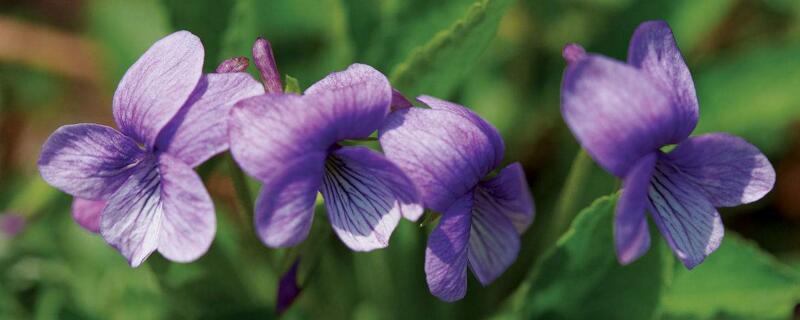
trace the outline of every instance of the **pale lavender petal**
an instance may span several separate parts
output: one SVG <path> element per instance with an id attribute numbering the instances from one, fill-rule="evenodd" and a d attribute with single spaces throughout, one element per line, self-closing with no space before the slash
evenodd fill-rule
<path id="1" fill-rule="evenodd" d="M 216 73 L 228 73 L 245 72 L 249 65 L 249 59 L 245 57 L 241 56 L 240 57 L 236 57 L 228 59 L 219 64 L 215 70 Z"/>
<path id="2" fill-rule="evenodd" d="M 228 148 L 228 116 L 233 105 L 239 100 L 264 93 L 262 86 L 247 73 L 228 73 L 226 74 L 210 74 L 203 76 L 194 92 L 182 108 L 160 133 L 157 140 L 157 149 L 180 159 L 187 164 L 194 167 Z"/>
<path id="3" fill-rule="evenodd" d="M 161 129 L 168 123 L 184 104 L 196 86 L 201 76 L 204 54 L 203 46 L 196 36 L 186 31 L 178 31 L 158 41 L 131 66 L 121 80 L 114 95 L 113 102 L 113 114 L 119 128 L 127 135 L 152 148 Z"/>
<path id="4" fill-rule="evenodd" d="M 101 214 L 107 203 L 105 200 L 90 200 L 79 198 L 74 198 L 72 204 L 72 217 L 84 229 L 93 233 L 100 233 L 100 228 Z"/>
<path id="5" fill-rule="evenodd" d="M 672 105 L 679 121 L 676 121 L 676 135 L 685 138 L 689 136 L 697 124 L 699 113 L 698 102 L 692 77 L 674 38 L 672 31 L 666 21 L 647 21 L 638 27 L 631 39 L 628 55 L 628 63 L 644 71 L 657 83 L 668 90 Z"/>
<path id="6" fill-rule="evenodd" d="M 255 64 L 261 76 L 265 92 L 270 93 L 283 93 L 283 88 L 280 77 L 270 43 L 265 39 L 259 37 L 254 44 L 252 51 Z"/>
<path id="7" fill-rule="evenodd" d="M 332 126 L 325 115 L 318 106 L 311 104 L 303 97 L 291 94 L 268 94 L 245 99 L 237 103 L 231 111 L 229 121 L 229 136 L 231 153 L 238 164 L 250 175 L 255 177 L 263 182 L 271 179 L 275 175 L 286 170 L 286 165 L 310 153 L 325 153 L 336 142 Z M 320 171 L 323 166 L 320 161 Z"/>
<path id="8" fill-rule="evenodd" d="M 402 216 L 415 221 L 423 212 L 415 187 L 400 169 L 376 152 L 363 147 L 344 147 L 331 153 L 326 161 L 324 182 L 321 190 L 323 195 L 330 222 L 338 236 L 347 246 L 356 251 L 368 251 L 388 246 L 390 236 Z"/>
<path id="9" fill-rule="evenodd" d="M 470 193 L 456 200 L 442 215 L 438 225 L 429 236 L 425 256 L 425 268 L 426 278 L 429 289 L 432 294 L 442 300 L 450 302 L 458 300 L 465 296 L 467 288 L 467 279 L 468 249 L 471 226 L 471 216 L 473 200 Z"/>
<path id="10" fill-rule="evenodd" d="M 644 72 L 626 64 L 597 55 L 589 55 L 568 65 L 564 75 L 561 93 L 561 106 L 563 118 L 579 142 L 600 165 L 618 177 L 624 177 L 626 172 L 643 156 L 655 151 L 663 145 L 678 143 L 685 137 L 679 128 L 684 120 L 679 111 L 671 106 L 667 92 L 647 76 Z"/>
<path id="11" fill-rule="evenodd" d="M 392 89 L 386 77 L 381 73 L 368 65 L 358 64 L 353 64 L 343 71 L 332 73 L 308 88 L 304 94 L 314 96 L 313 103 L 322 107 L 322 111 L 326 112 L 330 125 L 334 126 L 337 140 L 350 139 L 357 139 L 366 137 L 379 128 L 389 111 L 392 100 Z"/>
<path id="12" fill-rule="evenodd" d="M 700 187 L 706 196 L 715 207 L 728 207 L 753 202 L 763 197 L 772 189 L 776 178 L 775 171 L 766 156 L 761 153 L 757 148 L 741 138 L 722 133 L 711 133 L 687 139 L 665 157 L 683 172 L 690 177 L 691 181 Z"/>
<path id="13" fill-rule="evenodd" d="M 295 245 L 303 241 L 309 233 L 313 217 L 315 202 L 318 191 L 322 183 L 326 152 L 316 152 L 301 156 L 284 164 L 280 171 L 265 181 L 256 204 L 255 225 L 259 236 L 263 243 L 270 247 L 286 247 Z"/>
<path id="14" fill-rule="evenodd" d="M 494 205 L 481 203 L 485 198 L 476 197 L 473 205 L 468 254 L 469 266 L 481 284 L 485 286 L 491 283 L 498 277 L 516 260 L 520 247 L 520 239 L 513 223 L 506 215 L 504 210 L 500 210 Z"/>
<path id="15" fill-rule="evenodd" d="M 73 196 L 88 199 L 104 199 L 111 195 L 130 175 L 133 169 L 144 157 L 144 152 L 134 141 L 110 127 L 93 124 L 75 124 L 61 127 L 52 134 L 44 144 L 38 162 L 39 170 L 43 179 L 51 185 Z"/>
<path id="16" fill-rule="evenodd" d="M 158 246 L 164 210 L 162 201 L 161 182 L 158 165 L 154 159 L 150 158 L 137 166 L 134 172 L 120 188 L 108 199 L 108 203 L 101 215 L 100 233 L 107 243 L 119 251 L 128 261 L 132 267 L 138 267 Z"/>
<path id="17" fill-rule="evenodd" d="M 692 182 L 690 177 L 685 175 L 676 169 L 675 165 L 668 162 L 662 157 L 657 162 L 651 181 L 649 192 L 650 212 L 660 231 L 665 238 L 675 254 L 689 270 L 699 264 L 710 254 L 718 248 L 724 235 L 724 231 L 721 219 L 713 205 L 706 197 L 704 192 Z"/>
<path id="18" fill-rule="evenodd" d="M 646 215 L 648 203 L 648 192 L 650 188 L 650 182 L 658 155 L 654 152 L 640 159 L 629 171 L 623 181 L 623 188 L 615 209 L 614 228 L 614 236 L 616 252 L 618 260 L 621 264 L 626 265 L 634 261 L 646 253 L 650 245 L 650 238 Z"/>
<path id="19" fill-rule="evenodd" d="M 401 168 L 417 186 L 426 207 L 441 212 L 445 210 L 458 198 L 471 191 L 479 181 L 495 168 L 502 155 L 496 153 L 503 149 L 497 147 L 497 136 L 487 133 L 484 127 L 460 109 L 456 112 L 443 108 L 434 109 L 408 108 L 393 112 L 388 116 L 379 133 L 379 140 L 386 157 Z"/>
<path id="20" fill-rule="evenodd" d="M 200 178 L 190 166 L 178 159 L 162 153 L 158 160 L 159 164 L 158 169 L 161 176 L 161 198 L 163 213 L 158 241 L 158 251 L 167 259 L 178 262 L 189 262 L 197 259 L 208 251 L 216 231 L 216 218 L 213 203 Z"/>
<path id="21" fill-rule="evenodd" d="M 533 221 L 534 217 L 534 204 L 524 172 L 520 163 L 515 162 L 501 170 L 499 174 L 490 180 L 480 182 L 475 194 L 475 204 L 476 210 L 485 211 L 493 210 L 499 212 L 513 223 L 515 229 L 518 234 L 522 234 L 530 225 Z"/>

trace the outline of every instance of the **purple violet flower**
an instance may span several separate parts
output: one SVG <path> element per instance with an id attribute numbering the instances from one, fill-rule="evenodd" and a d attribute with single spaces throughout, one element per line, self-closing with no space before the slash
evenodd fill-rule
<path id="1" fill-rule="evenodd" d="M 404 171 L 416 183 L 425 206 L 442 214 L 439 224 L 429 236 L 425 264 L 428 285 L 432 294 L 446 301 L 455 301 L 465 296 L 467 285 L 467 265 L 482 285 L 490 284 L 511 265 L 516 258 L 520 247 L 520 235 L 533 222 L 534 206 L 521 165 L 516 162 L 499 171 L 496 177 L 487 179 L 487 175 L 500 166 L 504 152 L 504 143 L 498 131 L 470 110 L 456 104 L 427 96 L 421 96 L 416 99 L 431 108 L 401 108 L 390 114 L 379 133 L 380 143 L 387 157 Z"/>
<path id="2" fill-rule="evenodd" d="M 123 255 L 133 267 L 139 266 L 155 249 L 171 261 L 185 262 L 195 260 L 207 251 L 215 234 L 216 222 L 213 204 L 200 178 L 192 169 L 214 155 L 227 149 L 227 114 L 236 100 L 264 93 L 262 86 L 246 73 L 202 74 L 204 51 L 199 39 L 187 31 L 178 31 L 156 42 L 124 75 L 113 97 L 113 114 L 120 131 L 99 124 L 80 124 L 63 126 L 53 133 L 44 144 L 38 163 L 41 175 L 49 184 L 77 198 L 73 204 L 73 211 L 76 221 L 89 230 L 99 231 L 103 238 Z"/>
<path id="3" fill-rule="evenodd" d="M 628 264 L 642 256 L 649 248 L 650 240 L 645 211 L 649 213 L 674 253 L 688 269 L 695 267 L 719 246 L 724 234 L 722 222 L 715 207 L 730 207 L 758 200 L 772 189 L 776 173 L 767 158 L 754 146 L 740 138 L 722 133 L 711 133 L 689 138 L 697 123 L 699 110 L 693 81 L 667 22 L 651 21 L 640 24 L 630 41 L 627 64 L 600 55 L 588 54 L 578 45 L 572 44 L 565 47 L 564 56 L 568 63 L 563 79 L 561 95 L 562 114 L 567 124 L 582 146 L 603 168 L 623 180 L 622 193 L 617 204 L 613 231 L 619 263 Z M 675 150 L 665 153 L 660 148 L 677 143 Z"/>
<path id="4" fill-rule="evenodd" d="M 344 71 L 332 73 L 306 90 L 304 95 L 275 93 L 262 95 L 239 101 L 231 111 L 229 132 L 232 154 L 243 170 L 264 184 L 256 204 L 255 225 L 261 240 L 269 247 L 285 247 L 297 244 L 306 238 L 311 226 L 317 193 L 322 192 L 331 225 L 338 236 L 347 246 L 356 251 L 368 251 L 387 246 L 391 235 L 401 216 L 415 221 L 423 211 L 413 184 L 402 171 L 380 154 L 364 147 L 342 146 L 338 143 L 343 140 L 368 138 L 372 132 L 376 131 L 388 113 L 392 99 L 392 90 L 385 76 L 370 66 L 355 63 Z"/>

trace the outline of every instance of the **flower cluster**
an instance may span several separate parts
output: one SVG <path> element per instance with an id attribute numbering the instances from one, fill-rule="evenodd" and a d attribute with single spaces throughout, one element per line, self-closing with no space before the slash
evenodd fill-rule
<path id="1" fill-rule="evenodd" d="M 356 252 L 387 248 L 393 231 L 402 219 L 417 221 L 427 208 L 441 217 L 428 239 L 424 267 L 430 292 L 444 301 L 456 301 L 466 294 L 468 268 L 483 286 L 495 281 L 515 260 L 520 249 L 520 236 L 533 222 L 534 204 L 521 164 L 513 163 L 502 167 L 505 147 L 498 130 L 465 107 L 429 96 L 417 97 L 418 107 L 394 88 L 381 72 L 365 64 L 355 64 L 325 77 L 300 94 L 284 93 L 270 44 L 262 38 L 255 42 L 252 55 L 262 83 L 245 73 L 250 61 L 242 56 L 223 61 L 212 74 L 202 74 L 204 54 L 199 38 L 183 30 L 159 40 L 125 73 L 113 97 L 113 115 L 118 129 L 96 124 L 63 125 L 45 141 L 38 164 L 43 180 L 74 197 L 73 218 L 87 230 L 98 233 L 136 268 L 155 250 L 171 261 L 190 262 L 207 252 L 217 229 L 213 202 L 194 168 L 227 149 L 242 170 L 263 184 L 253 212 L 256 234 L 265 245 L 276 248 L 293 246 L 303 241 L 310 232 L 318 195 L 322 195 L 329 223 L 342 243 Z M 624 181 L 617 207 L 613 233 L 619 262 L 628 265 L 649 249 L 650 237 L 645 211 L 649 213 L 668 244 L 687 268 L 694 268 L 719 246 L 724 231 L 716 207 L 733 206 L 758 200 L 771 190 L 776 174 L 766 157 L 755 147 L 737 137 L 719 133 L 688 137 L 698 122 L 699 109 L 692 78 L 667 24 L 655 21 L 642 24 L 632 37 L 627 64 L 590 53 L 572 43 L 562 53 L 567 62 L 561 93 L 563 118 L 584 149 L 605 169 Z M 285 282 L 282 303 L 287 306 L 299 292 L 295 282 Z M 376 139 L 383 153 L 353 143 Z M 295 279 L 296 264 L 286 279 Z M 669 153 L 662 148 L 677 144 Z"/>
<path id="2" fill-rule="evenodd" d="M 136 268 L 155 250 L 174 262 L 194 261 L 208 250 L 216 230 L 214 205 L 194 167 L 227 149 L 245 172 L 264 184 L 255 205 L 254 222 L 258 237 L 269 247 L 288 247 L 304 241 L 310 230 L 318 193 L 322 193 L 329 222 L 340 240 L 353 251 L 367 251 L 387 247 L 393 231 L 402 218 L 416 221 L 427 207 L 443 215 L 429 239 L 425 268 L 432 293 L 448 302 L 465 296 L 467 263 L 483 285 L 492 282 L 515 260 L 519 249 L 519 236 L 533 220 L 533 202 L 520 164 L 512 164 L 490 179 L 483 179 L 500 165 L 505 147 L 497 130 L 465 107 L 426 96 L 417 99 L 431 108 L 416 107 L 391 86 L 386 76 L 369 66 L 355 63 L 342 72 L 334 72 L 307 89 L 303 94 L 284 93 L 269 42 L 258 38 L 253 48 L 253 58 L 264 84 L 260 84 L 245 72 L 250 60 L 241 56 L 223 61 L 212 74 L 202 74 L 203 48 L 197 37 L 183 30 L 156 42 L 125 74 L 113 98 L 113 114 L 119 130 L 93 123 L 62 126 L 45 141 L 38 164 L 44 180 L 74 197 L 73 216 L 83 228 L 98 233 Z M 369 138 L 377 132 L 385 155 L 366 147 L 342 143 Z"/>

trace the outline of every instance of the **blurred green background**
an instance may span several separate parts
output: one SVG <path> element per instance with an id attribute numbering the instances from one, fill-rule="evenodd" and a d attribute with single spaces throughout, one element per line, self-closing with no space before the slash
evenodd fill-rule
<path id="1" fill-rule="evenodd" d="M 284 317 L 291 319 L 529 319 L 650 319 L 792 319 L 800 298 L 800 76 L 800 1 L 792 0 L 570 0 L 566 1 L 458 0 L 447 1 L 403 0 L 137 0 L 7 0 L 0 2 L 0 220 L 22 215 L 28 223 L 17 233 L 0 231 L 0 319 L 82 319 L 275 318 L 276 281 L 297 256 L 301 257 L 299 280 L 304 290 Z M 386 74 L 408 96 L 429 93 L 470 107 L 501 130 L 507 145 L 506 163 L 522 162 L 537 203 L 537 220 L 524 236 L 519 260 L 501 277 L 486 289 L 470 277 L 468 297 L 454 304 L 442 303 L 428 293 L 423 268 L 425 240 L 431 227 L 401 221 L 388 249 L 354 254 L 335 239 L 321 214 L 315 223 L 311 238 L 295 250 L 269 250 L 255 238 L 249 213 L 237 198 L 227 154 L 217 157 L 199 169 L 217 206 L 219 226 L 214 245 L 202 259 L 190 264 L 171 264 L 156 254 L 135 270 L 99 237 L 82 230 L 69 216 L 70 197 L 44 184 L 35 166 L 41 144 L 52 131 L 64 124 L 92 122 L 112 125 L 111 96 L 122 74 L 155 40 L 182 28 L 200 36 L 206 49 L 206 70 L 210 72 L 224 58 L 249 55 L 253 40 L 259 35 L 271 40 L 281 74 L 294 76 L 303 87 L 354 62 L 369 63 Z M 768 155 L 779 174 L 776 187 L 768 197 L 751 205 L 721 210 L 727 233 L 721 248 L 691 273 L 676 262 L 658 235 L 644 259 L 624 268 L 617 265 L 611 244 L 611 217 L 615 196 L 593 200 L 616 192 L 619 182 L 577 154 L 578 147 L 559 115 L 559 87 L 564 64 L 559 52 L 566 42 L 579 42 L 591 51 L 624 60 L 630 35 L 640 22 L 660 18 L 669 22 L 695 79 L 702 116 L 696 133 L 726 131 L 745 137 Z M 559 196 L 566 182 L 578 186 L 565 196 Z M 587 207 L 569 227 L 570 220 Z"/>

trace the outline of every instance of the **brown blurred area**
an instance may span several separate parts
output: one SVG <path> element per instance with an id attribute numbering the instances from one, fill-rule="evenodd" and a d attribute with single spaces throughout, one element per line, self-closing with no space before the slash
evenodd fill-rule
<path id="1" fill-rule="evenodd" d="M 72 122 L 90 122 L 109 123 L 111 99 L 104 85 L 103 73 L 99 72 L 103 56 L 97 45 L 80 33 L 83 1 L 38 0 L 34 1 L 3 1 L 0 16 L 0 67 L 16 66 L 47 73 L 55 79 L 60 87 L 58 99 L 45 102 L 49 105 L 35 107 L 49 109 L 53 112 L 29 112 L 34 106 L 27 105 L 11 87 L 23 85 L 10 75 L 0 78 L 0 89 L 3 97 L 0 106 L 0 134 L 2 141 L 0 148 L 0 179 L 16 170 L 27 172 L 33 171 L 40 144 L 48 134 L 62 124 Z"/>

